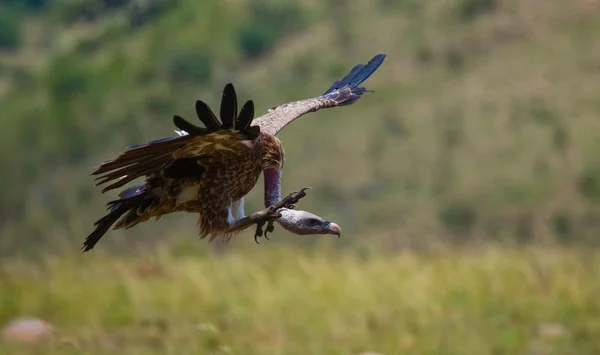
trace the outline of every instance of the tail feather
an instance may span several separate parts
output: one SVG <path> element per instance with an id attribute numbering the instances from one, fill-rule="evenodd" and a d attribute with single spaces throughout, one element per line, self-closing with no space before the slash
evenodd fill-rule
<path id="1" fill-rule="evenodd" d="M 371 59 L 367 64 L 360 64 L 356 65 L 350 70 L 346 76 L 341 79 L 334 82 L 328 90 L 324 92 L 322 96 L 328 99 L 332 99 L 337 102 L 337 106 L 342 106 L 349 105 L 358 100 L 363 93 L 371 91 L 363 87 L 359 87 L 359 85 L 369 78 L 379 67 L 383 62 L 386 56 L 385 54 L 378 54 Z"/>
<path id="2" fill-rule="evenodd" d="M 95 229 L 92 233 L 87 236 L 81 249 L 84 252 L 91 250 L 109 229 L 112 226 L 124 215 L 123 219 L 119 221 L 116 227 L 118 227 L 126 222 L 133 223 L 141 214 L 150 208 L 158 205 L 160 199 L 151 193 L 145 184 L 128 187 L 119 194 L 120 199 L 108 202 L 107 204 L 109 213 L 94 223 Z"/>

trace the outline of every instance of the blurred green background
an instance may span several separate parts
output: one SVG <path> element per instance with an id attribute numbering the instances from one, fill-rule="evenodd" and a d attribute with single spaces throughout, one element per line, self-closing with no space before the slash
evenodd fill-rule
<path id="1" fill-rule="evenodd" d="M 43 345 L 50 353 L 108 353 L 124 347 L 128 353 L 346 354 L 373 351 L 384 353 L 536 354 L 597 353 L 600 349 L 600 281 L 596 250 L 600 228 L 600 120 L 600 2 L 593 0 L 382 0 L 364 1 L 352 0 L 6 0 L 0 3 L 0 108 L 0 323 L 24 314 L 40 316 L 59 327 L 71 340 Z M 286 152 L 283 194 L 308 186 L 314 187 L 298 206 L 341 224 L 343 237 L 295 236 L 278 227 L 270 240 L 255 246 L 250 230 L 225 245 L 198 240 L 195 216 L 174 214 L 126 231 L 109 231 L 93 252 L 80 256 L 78 249 L 115 194 L 101 195 L 89 175 L 95 166 L 121 152 L 125 146 L 174 135 L 173 114 L 193 119 L 196 98 L 217 107 L 224 84 L 234 82 L 240 101 L 255 100 L 257 117 L 274 105 L 318 95 L 356 64 L 365 63 L 376 53 L 387 53 L 386 61 L 364 85 L 374 90 L 352 106 L 321 111 L 303 117 L 279 133 Z M 262 208 L 262 182 L 246 199 L 246 213 Z M 170 272 L 141 276 L 136 270 L 144 265 Z M 549 323 L 561 330 L 547 339 L 540 330 Z"/>

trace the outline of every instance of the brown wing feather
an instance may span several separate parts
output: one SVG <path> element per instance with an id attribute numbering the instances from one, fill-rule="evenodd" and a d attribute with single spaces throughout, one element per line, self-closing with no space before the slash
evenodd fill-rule
<path id="1" fill-rule="evenodd" d="M 275 135 L 287 125 L 297 118 L 301 117 L 307 113 L 316 111 L 322 108 L 334 106 L 335 103 L 330 100 L 324 101 L 318 97 L 310 99 L 292 102 L 281 105 L 274 108 L 270 109 L 268 113 L 255 119 L 251 126 L 259 126 L 261 131 L 266 134 Z"/>
<path id="2" fill-rule="evenodd" d="M 102 193 L 122 186 L 135 179 L 144 176 L 148 177 L 154 174 L 159 174 L 178 160 L 213 155 L 216 149 L 224 146 L 226 141 L 241 141 L 247 139 L 242 132 L 229 130 L 216 132 L 200 136 L 182 136 L 170 141 L 151 143 L 128 150 L 122 153 L 116 158 L 102 163 L 91 175 L 100 175 L 94 180 L 99 180 L 96 185 L 97 186 L 113 182 L 102 189 Z M 194 173 L 193 168 L 189 173 Z"/>
<path id="3" fill-rule="evenodd" d="M 272 109 L 266 114 L 253 120 L 253 126 L 259 126 L 263 133 L 274 135 L 294 120 L 310 112 L 314 112 L 320 109 L 332 107 L 350 105 L 360 99 L 361 95 L 369 90 L 358 86 L 373 74 L 383 62 L 385 58 L 385 54 L 378 54 L 371 59 L 367 64 L 360 64 L 353 67 L 344 78 L 335 81 L 329 89 L 321 96 L 309 99 L 287 103 L 276 107 Z"/>

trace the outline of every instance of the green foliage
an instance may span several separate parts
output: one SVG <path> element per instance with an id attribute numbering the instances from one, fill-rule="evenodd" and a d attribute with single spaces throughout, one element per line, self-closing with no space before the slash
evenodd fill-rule
<path id="1" fill-rule="evenodd" d="M 569 143 L 569 134 L 566 128 L 560 125 L 556 125 L 552 133 L 552 144 L 555 150 L 561 152 L 565 151 Z"/>
<path id="2" fill-rule="evenodd" d="M 4 0 L 3 3 L 13 8 L 18 8 L 27 11 L 38 11 L 46 9 L 50 2 L 49 0 Z"/>
<path id="3" fill-rule="evenodd" d="M 582 195 L 585 198 L 595 202 L 600 202 L 600 168 L 596 167 L 584 170 L 581 175 L 578 181 L 578 185 L 579 191 Z"/>
<path id="4" fill-rule="evenodd" d="M 68 105 L 71 100 L 84 93 L 89 87 L 92 73 L 89 67 L 81 60 L 74 56 L 58 57 L 53 60 L 47 72 L 47 93 L 53 104 L 57 106 L 61 106 Z"/>
<path id="5" fill-rule="evenodd" d="M 559 241 L 568 242 L 570 237 L 572 236 L 572 230 L 573 226 L 570 217 L 566 214 L 562 213 L 558 213 L 553 216 L 552 223 L 554 230 L 555 234 L 559 237 Z"/>
<path id="6" fill-rule="evenodd" d="M 82 20 L 85 21 L 90 21 L 95 19 L 100 15 L 101 9 L 101 3 L 97 0 L 62 0 L 55 5 L 55 11 L 62 22 L 69 24 L 73 22 Z"/>
<path id="7" fill-rule="evenodd" d="M 459 18 L 463 21 L 470 21 L 480 15 L 491 12 L 496 8 L 497 4 L 497 0 L 461 0 L 457 9 L 457 14 Z"/>
<path id="8" fill-rule="evenodd" d="M 528 104 L 529 115 L 534 123 L 542 125 L 551 126 L 557 123 L 558 118 L 556 114 L 550 109 L 547 103 L 539 99 L 534 99 L 536 100 L 531 100 Z"/>
<path id="9" fill-rule="evenodd" d="M 34 75 L 28 70 L 23 68 L 15 67 L 10 71 L 10 76 L 17 90 L 31 90 L 35 89 L 36 79 Z"/>
<path id="10" fill-rule="evenodd" d="M 53 11 L 61 22 L 68 24 L 79 21 L 90 21 L 97 20 L 111 11 L 117 9 L 124 8 L 126 5 L 138 3 L 136 1 L 128 0 L 58 0 L 52 4 L 53 8 Z M 151 1 L 152 3 L 157 1 Z"/>
<path id="11" fill-rule="evenodd" d="M 103 0 L 104 7 L 108 9 L 117 8 L 122 7 L 132 2 L 131 0 Z"/>
<path id="12" fill-rule="evenodd" d="M 12 50 L 16 48 L 21 44 L 22 38 L 20 13 L 13 9 L 12 7 L 4 6 L 0 4 L 0 49 L 10 49 Z"/>
<path id="13" fill-rule="evenodd" d="M 470 232 L 475 222 L 477 217 L 475 209 L 469 204 L 462 202 L 457 202 L 448 205 L 442 208 L 439 213 L 439 218 L 443 225 L 455 235 L 466 237 Z"/>
<path id="14" fill-rule="evenodd" d="M 253 59 L 259 56 L 272 47 L 275 42 L 290 32 L 298 29 L 305 23 L 303 10 L 296 1 L 286 1 L 278 4 L 270 3 L 265 0 L 250 0 L 247 5 L 249 13 L 249 21 L 238 29 L 236 40 L 239 47 L 243 55 L 249 59 Z"/>
<path id="15" fill-rule="evenodd" d="M 165 14 L 169 10 L 177 6 L 179 2 L 178 0 L 153 0 L 151 1 L 135 2 L 128 13 L 128 20 L 130 28 L 139 28 L 147 24 Z"/>
<path id="16" fill-rule="evenodd" d="M 237 41 L 240 48 L 245 57 L 249 59 L 253 59 L 257 57 L 267 50 L 273 45 L 277 38 L 277 34 L 271 28 L 267 23 L 255 22 L 239 29 L 237 37 Z"/>
<path id="17" fill-rule="evenodd" d="M 446 65 L 450 70 L 458 72 L 464 68 L 466 57 L 459 48 L 450 48 L 445 51 L 443 57 Z"/>
<path id="18" fill-rule="evenodd" d="M 198 48 L 185 49 L 172 51 L 166 55 L 165 64 L 167 73 L 170 81 L 175 84 L 180 83 L 193 83 L 200 84 L 210 81 L 213 71 L 213 58 L 208 51 Z"/>

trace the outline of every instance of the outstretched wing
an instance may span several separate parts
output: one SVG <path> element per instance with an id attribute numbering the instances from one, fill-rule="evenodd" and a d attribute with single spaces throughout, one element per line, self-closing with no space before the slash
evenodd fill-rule
<path id="1" fill-rule="evenodd" d="M 227 146 L 226 141 L 239 141 L 247 139 L 254 139 L 260 131 L 259 127 L 250 126 L 254 115 L 253 101 L 246 101 L 238 115 L 236 94 L 232 84 L 227 84 L 224 89 L 220 112 L 221 123 L 217 118 L 207 104 L 200 100 L 196 101 L 196 111 L 199 119 L 206 127 L 199 127 L 176 115 L 173 118 L 173 124 L 182 131 L 176 131 L 178 136 L 165 138 L 129 147 L 115 159 L 103 162 L 91 175 L 99 175 L 96 179 L 96 186 L 111 183 L 102 189 L 102 193 L 122 186 L 137 178 L 144 176 L 148 177 L 159 173 L 163 178 L 182 179 L 189 179 L 200 178 L 205 170 L 198 162 L 202 157 L 207 158 L 214 155 L 217 147 Z"/>
<path id="2" fill-rule="evenodd" d="M 260 127 L 261 132 L 274 135 L 295 119 L 307 113 L 316 111 L 320 109 L 325 108 L 350 105 L 359 100 L 363 93 L 370 91 L 363 87 L 358 86 L 371 76 L 383 62 L 386 56 L 385 54 L 378 54 L 371 59 L 367 64 L 359 64 L 353 67 L 345 77 L 334 82 L 331 87 L 320 96 L 314 98 L 292 102 L 280 105 L 272 109 L 266 114 L 255 119 L 252 125 Z"/>

